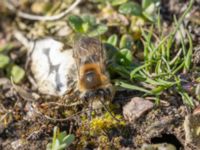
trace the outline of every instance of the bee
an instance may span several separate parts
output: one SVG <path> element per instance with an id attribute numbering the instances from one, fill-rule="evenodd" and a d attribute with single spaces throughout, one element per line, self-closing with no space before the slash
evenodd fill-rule
<path id="1" fill-rule="evenodd" d="M 33 48 L 30 52 L 30 60 L 31 58 L 30 66 L 36 85 L 40 93 L 45 94 L 52 95 L 57 97 L 67 103 L 75 103 L 79 100 L 88 100 L 96 98 L 101 98 L 101 100 L 108 99 L 112 99 L 114 95 L 113 85 L 111 84 L 109 74 L 106 67 L 107 59 L 107 55 L 103 45 L 97 38 L 93 38 L 85 36 L 81 36 L 75 41 L 72 49 L 65 49 L 64 44 L 52 38 L 47 38 L 36 41 Z"/>
<path id="2" fill-rule="evenodd" d="M 107 57 L 106 52 L 104 48 L 102 43 L 96 38 L 93 38 L 85 36 L 81 36 L 78 40 L 74 42 L 73 53 L 73 55 L 77 72 L 77 88 L 79 92 L 79 95 L 80 99 L 85 100 L 89 100 L 95 98 L 100 98 L 103 100 L 107 99 L 111 100 L 113 98 L 114 94 L 114 90 L 112 84 L 111 85 L 109 74 L 106 68 L 106 63 Z"/>

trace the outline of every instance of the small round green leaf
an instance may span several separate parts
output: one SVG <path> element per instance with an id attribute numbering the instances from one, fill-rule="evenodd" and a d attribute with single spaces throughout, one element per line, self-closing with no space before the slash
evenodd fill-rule
<path id="1" fill-rule="evenodd" d="M 150 21 L 155 22 L 156 20 L 157 15 L 156 13 L 158 5 L 159 7 L 160 1 L 161 0 L 143 0 L 142 5 L 143 10 L 143 14 L 147 20 L 148 19 Z"/>
<path id="2" fill-rule="evenodd" d="M 117 61 L 120 65 L 128 66 L 131 65 L 133 59 L 132 54 L 130 50 L 126 48 L 121 49 L 119 52 L 118 52 L 116 57 Z"/>
<path id="3" fill-rule="evenodd" d="M 9 65 L 10 58 L 7 56 L 3 54 L 0 54 L 0 68 L 4 68 L 8 63 Z"/>
<path id="4" fill-rule="evenodd" d="M 92 26 L 96 25 L 96 18 L 94 16 L 90 15 L 84 15 L 80 18 L 82 18 L 83 22 L 87 22 L 90 26 Z"/>
<path id="5" fill-rule="evenodd" d="M 141 16 L 142 12 L 142 9 L 140 5 L 134 2 L 128 2 L 123 4 L 119 7 L 119 11 L 120 13 L 128 15 Z"/>
<path id="6" fill-rule="evenodd" d="M 108 27 L 104 24 L 100 24 L 96 26 L 92 31 L 88 33 L 88 36 L 93 37 L 101 35 L 105 33 L 106 31 L 107 33 Z"/>
<path id="7" fill-rule="evenodd" d="M 25 72 L 24 69 L 16 65 L 13 65 L 11 68 L 11 76 L 13 80 L 15 83 L 19 83 L 24 77 L 25 76 Z"/>
<path id="8" fill-rule="evenodd" d="M 88 22 L 84 22 L 82 25 L 82 28 L 84 33 L 88 32 L 88 31 L 90 27 L 89 23 Z"/>
<path id="9" fill-rule="evenodd" d="M 142 0 L 142 8 L 143 10 L 147 8 L 152 4 L 157 4 L 157 6 L 160 2 L 160 0 Z"/>
<path id="10" fill-rule="evenodd" d="M 124 34 L 121 38 L 120 42 L 119 47 L 122 48 L 132 49 L 133 44 L 133 40 L 130 35 Z"/>
<path id="11" fill-rule="evenodd" d="M 4 44 L 0 45 L 0 52 L 7 51 L 11 50 L 13 48 L 13 44 L 11 43 L 7 43 L 9 44 Z"/>
<path id="12" fill-rule="evenodd" d="M 80 17 L 75 15 L 71 15 L 70 17 L 69 15 L 68 22 L 72 29 L 76 32 L 83 33 L 84 32 L 83 25 L 83 21 Z"/>
<path id="13" fill-rule="evenodd" d="M 116 46 L 118 41 L 118 36 L 115 34 L 112 35 L 108 38 L 107 43 L 112 44 L 110 45 Z"/>
<path id="14" fill-rule="evenodd" d="M 127 2 L 129 0 L 111 0 L 111 5 L 113 6 L 117 6 Z"/>
<path id="15" fill-rule="evenodd" d="M 150 21 L 154 22 L 156 17 L 156 12 L 155 14 L 156 8 L 155 4 L 150 4 L 152 5 L 148 5 L 150 6 L 148 7 L 143 11 L 143 15 Z"/>
<path id="16" fill-rule="evenodd" d="M 70 134 L 66 136 L 63 140 L 63 142 L 65 142 L 67 147 L 75 140 L 75 136 L 72 134 Z"/>

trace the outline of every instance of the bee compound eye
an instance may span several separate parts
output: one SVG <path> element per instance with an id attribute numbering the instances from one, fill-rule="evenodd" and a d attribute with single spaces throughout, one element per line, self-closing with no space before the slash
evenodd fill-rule
<path id="1" fill-rule="evenodd" d="M 111 92 L 109 88 L 107 88 L 106 91 L 106 95 L 111 95 Z"/>
<path id="2" fill-rule="evenodd" d="M 104 90 L 102 89 L 98 89 L 97 92 L 99 94 L 104 94 Z"/>
<path id="3" fill-rule="evenodd" d="M 89 90 L 90 91 L 85 92 L 81 94 L 81 99 L 85 101 L 87 101 L 94 97 L 95 95 L 95 93 L 94 92 Z"/>

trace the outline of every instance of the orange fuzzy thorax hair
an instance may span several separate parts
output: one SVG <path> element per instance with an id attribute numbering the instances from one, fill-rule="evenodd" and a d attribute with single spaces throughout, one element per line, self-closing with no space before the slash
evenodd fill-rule
<path id="1" fill-rule="evenodd" d="M 84 76 L 86 72 L 91 71 L 95 72 L 96 77 L 96 81 L 97 81 L 93 88 L 95 89 L 100 87 L 108 83 L 108 79 L 109 81 L 108 77 L 103 74 L 99 65 L 97 64 L 99 63 L 91 63 L 89 64 L 84 64 L 84 65 L 80 67 L 79 74 L 79 80 L 78 84 L 79 88 L 80 91 L 84 91 L 88 90 L 88 85 L 86 85 L 86 83 L 84 81 Z"/>

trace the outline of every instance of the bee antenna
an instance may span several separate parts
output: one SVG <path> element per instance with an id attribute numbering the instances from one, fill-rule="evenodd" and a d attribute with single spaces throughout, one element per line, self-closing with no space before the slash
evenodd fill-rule
<path id="1" fill-rule="evenodd" d="M 101 102 L 104 108 L 113 118 L 114 119 L 119 122 L 121 121 L 112 114 L 112 113 L 107 107 L 104 103 L 100 97 L 100 102 Z"/>

